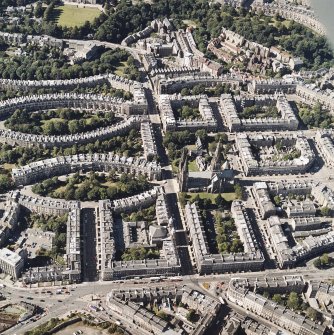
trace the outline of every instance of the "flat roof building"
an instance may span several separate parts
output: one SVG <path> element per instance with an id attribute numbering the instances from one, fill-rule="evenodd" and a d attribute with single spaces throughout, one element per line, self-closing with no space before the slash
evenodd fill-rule
<path id="1" fill-rule="evenodd" d="M 19 254 L 12 251 L 6 248 L 4 248 L 0 250 L 0 267 L 1 271 L 12 276 L 15 280 L 16 278 L 17 280 L 21 273 L 24 266 L 24 260 Z"/>

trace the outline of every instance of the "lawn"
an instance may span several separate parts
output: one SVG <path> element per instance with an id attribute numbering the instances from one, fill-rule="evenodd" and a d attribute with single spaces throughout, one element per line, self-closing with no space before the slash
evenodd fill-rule
<path id="1" fill-rule="evenodd" d="M 100 10 L 96 8 L 89 7 L 83 8 L 85 7 L 78 7 L 75 5 L 64 5 L 55 7 L 53 15 L 53 19 L 58 25 L 62 26 L 73 27 L 77 26 L 79 27 L 83 25 L 87 21 L 91 22 L 101 14 Z"/>
<path id="2" fill-rule="evenodd" d="M 10 171 L 14 168 L 16 168 L 16 164 L 14 164 L 4 163 L 2 166 L 4 170 L 6 170 Z M 1 167 L 0 169 L 1 171 Z"/>
<path id="3" fill-rule="evenodd" d="M 114 73 L 119 76 L 124 76 L 124 71 L 127 66 L 127 62 L 125 62 L 123 61 L 116 69 Z"/>
<path id="4" fill-rule="evenodd" d="M 197 148 L 195 144 L 193 145 L 188 145 L 185 147 L 189 150 L 188 151 L 196 150 L 196 148 Z"/>
<path id="5" fill-rule="evenodd" d="M 199 193 L 187 193 L 187 200 L 191 200 L 197 196 L 198 194 L 200 198 L 201 199 L 210 199 L 213 203 L 218 194 L 207 193 L 205 192 L 201 192 Z M 227 201 L 232 201 L 236 199 L 236 196 L 234 192 L 232 193 L 222 193 L 221 196 Z"/>
<path id="6" fill-rule="evenodd" d="M 195 21 L 191 20 L 183 20 L 183 23 L 187 25 L 188 26 L 192 27 L 193 28 L 197 28 L 198 25 Z"/>
<path id="7" fill-rule="evenodd" d="M 110 188 L 117 188 L 118 185 L 117 182 L 107 181 L 103 183 L 101 183 L 101 186 L 109 187 Z"/>
<path id="8" fill-rule="evenodd" d="M 52 119 L 45 120 L 41 120 L 40 123 L 41 127 L 44 128 L 50 123 L 52 122 L 65 121 L 64 119 L 60 118 L 50 118 Z"/>
<path id="9" fill-rule="evenodd" d="M 191 161 L 189 161 L 188 166 L 189 172 L 198 172 L 199 170 L 198 168 L 195 160 Z"/>
<path id="10" fill-rule="evenodd" d="M 174 160 L 173 160 L 171 164 L 172 168 L 172 172 L 174 173 L 178 173 L 179 169 L 178 168 L 180 160 L 181 159 L 176 159 Z"/>

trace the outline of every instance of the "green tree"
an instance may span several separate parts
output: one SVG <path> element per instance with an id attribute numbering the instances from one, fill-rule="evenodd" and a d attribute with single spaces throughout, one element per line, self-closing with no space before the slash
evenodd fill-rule
<path id="1" fill-rule="evenodd" d="M 168 314 L 161 310 L 159 310 L 156 314 L 157 316 L 164 320 L 168 320 Z"/>
<path id="2" fill-rule="evenodd" d="M 68 127 L 69 131 L 71 134 L 75 134 L 80 132 L 81 128 L 80 126 L 80 122 L 77 120 L 71 120 L 70 122 L 69 120 Z"/>
<path id="3" fill-rule="evenodd" d="M 313 265 L 317 268 L 321 268 L 322 265 L 321 262 L 320 258 L 316 258 L 313 263 Z"/>
<path id="4" fill-rule="evenodd" d="M 269 299 L 270 295 L 268 291 L 265 291 L 264 290 L 263 295 L 265 298 Z"/>
<path id="5" fill-rule="evenodd" d="M 273 301 L 279 304 L 282 302 L 282 298 L 280 294 L 274 294 L 272 298 Z"/>
<path id="6" fill-rule="evenodd" d="M 46 123 L 45 123 L 43 127 L 43 133 L 46 135 L 54 135 L 56 132 L 55 125 L 53 121 L 51 121 Z"/>
<path id="7" fill-rule="evenodd" d="M 192 90 L 192 94 L 194 95 L 198 95 L 206 93 L 205 92 L 205 86 L 202 84 L 197 84 L 199 85 L 195 85 Z"/>
<path id="8" fill-rule="evenodd" d="M 234 240 L 233 238 L 232 244 L 230 248 L 230 250 L 232 253 L 236 253 L 244 251 L 243 250 L 243 244 L 239 238 L 235 238 Z"/>
<path id="9" fill-rule="evenodd" d="M 196 196 L 192 199 L 192 203 L 200 203 L 201 199 L 199 195 L 200 194 L 196 194 Z"/>
<path id="10" fill-rule="evenodd" d="M 186 315 L 186 319 L 191 322 L 194 322 L 196 318 L 196 311 L 194 309 L 190 309 Z"/>
<path id="11" fill-rule="evenodd" d="M 317 311 L 311 307 L 308 307 L 306 311 L 306 313 L 307 317 L 308 317 L 314 321 L 320 321 L 321 319 L 321 314 Z"/>
<path id="12" fill-rule="evenodd" d="M 287 303 L 287 307 L 293 310 L 297 310 L 300 309 L 301 301 L 301 300 L 297 293 L 295 292 L 291 292 L 289 295 Z"/>
<path id="13" fill-rule="evenodd" d="M 215 142 L 219 143 L 217 142 L 221 141 L 223 143 L 227 143 L 228 141 L 228 137 L 226 133 L 217 133 L 219 134 L 215 135 Z"/>
<path id="14" fill-rule="evenodd" d="M 321 210 L 321 215 L 327 217 L 328 215 L 329 217 L 331 212 L 330 208 L 329 208 L 325 206 L 326 207 L 322 207 Z"/>
<path id="15" fill-rule="evenodd" d="M 180 192 L 179 195 L 179 200 L 181 207 L 184 207 L 186 204 L 186 193 L 182 192 Z"/>
<path id="16" fill-rule="evenodd" d="M 235 184 L 234 189 L 236 197 L 236 198 L 241 200 L 243 197 L 243 192 L 242 188 L 240 184 Z"/>
<path id="17" fill-rule="evenodd" d="M 215 201 L 215 203 L 219 209 L 220 208 L 223 207 L 224 200 L 220 193 L 216 196 Z"/>
<path id="18" fill-rule="evenodd" d="M 181 96 L 186 96 L 190 95 L 190 90 L 187 88 L 182 88 L 181 93 L 180 91 Z"/>
<path id="19" fill-rule="evenodd" d="M 42 2 L 40 1 L 38 1 L 35 7 L 34 14 L 35 17 L 37 18 L 41 18 L 43 15 L 43 9 Z"/>
<path id="20" fill-rule="evenodd" d="M 324 266 L 328 266 L 330 262 L 330 258 L 328 254 L 326 253 L 324 253 L 320 258 L 321 265 Z"/>
<path id="21" fill-rule="evenodd" d="M 202 142 L 206 142 L 207 140 L 207 131 L 203 129 L 200 129 L 195 132 L 195 136 L 200 138 Z"/>
<path id="22" fill-rule="evenodd" d="M 276 195 L 274 198 L 274 202 L 276 206 L 281 206 L 281 201 L 282 201 L 279 195 Z"/>
<path id="23" fill-rule="evenodd" d="M 4 174 L 0 174 L 0 193 L 2 193 L 8 191 L 13 185 L 11 178 L 8 175 Z"/>

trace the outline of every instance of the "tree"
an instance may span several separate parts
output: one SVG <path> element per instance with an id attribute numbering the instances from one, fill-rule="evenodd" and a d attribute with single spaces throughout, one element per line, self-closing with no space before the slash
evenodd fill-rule
<path id="1" fill-rule="evenodd" d="M 198 195 L 200 194 L 196 194 L 196 196 L 192 199 L 192 203 L 199 203 L 201 200 L 200 196 Z"/>
<path id="2" fill-rule="evenodd" d="M 136 260 L 153 259 L 159 258 L 159 252 L 153 249 L 147 249 L 143 247 L 133 247 L 135 248 L 126 249 L 122 256 L 122 260 L 128 261 L 132 260 Z"/>
<path id="3" fill-rule="evenodd" d="M 272 298 L 273 301 L 279 304 L 282 302 L 282 298 L 280 294 L 274 294 L 274 296 Z"/>
<path id="4" fill-rule="evenodd" d="M 117 179 L 117 174 L 115 169 L 111 169 L 113 170 L 110 170 L 107 178 L 108 181 L 113 182 L 117 181 L 118 177 Z"/>
<path id="5" fill-rule="evenodd" d="M 182 88 L 181 93 L 180 91 L 181 95 L 182 96 L 186 96 L 190 95 L 190 90 L 187 88 Z"/>
<path id="6" fill-rule="evenodd" d="M 50 122 L 45 123 L 43 127 L 43 133 L 46 135 L 54 135 L 56 133 L 55 126 L 54 122 L 50 121 Z"/>
<path id="7" fill-rule="evenodd" d="M 322 207 L 321 210 L 321 215 L 326 217 L 329 216 L 330 216 L 330 212 L 331 212 L 330 208 L 329 208 L 325 206 L 326 207 Z"/>
<path id="8" fill-rule="evenodd" d="M 287 307 L 293 310 L 298 310 L 300 308 L 301 302 L 299 297 L 297 293 L 295 292 L 291 292 L 289 295 L 287 303 Z"/>
<path id="9" fill-rule="evenodd" d="M 330 262 L 330 258 L 328 254 L 326 253 L 324 253 L 320 258 L 321 265 L 324 266 L 328 266 Z"/>
<path id="10" fill-rule="evenodd" d="M 195 132 L 195 136 L 200 138 L 202 140 L 200 141 L 206 142 L 207 140 L 207 131 L 203 129 L 200 129 Z"/>
<path id="11" fill-rule="evenodd" d="M 243 250 L 243 244 L 239 238 L 235 238 L 234 240 L 233 238 L 232 244 L 230 248 L 230 250 L 232 253 L 236 253 L 244 251 Z"/>
<path id="12" fill-rule="evenodd" d="M 227 143 L 228 141 L 228 137 L 226 133 L 218 133 L 215 137 L 215 142 L 217 142 L 221 141 L 223 143 Z"/>
<path id="13" fill-rule="evenodd" d="M 52 1 L 45 10 L 44 12 L 43 19 L 44 21 L 48 21 L 51 20 L 52 14 L 53 11 L 55 6 L 54 7 L 54 2 Z"/>
<path id="14" fill-rule="evenodd" d="M 269 299 L 270 295 L 268 291 L 265 291 L 264 290 L 263 295 L 265 298 Z"/>
<path id="15" fill-rule="evenodd" d="M 274 198 L 274 202 L 276 206 L 280 206 L 281 204 L 281 199 L 279 195 L 276 195 Z"/>
<path id="16" fill-rule="evenodd" d="M 195 85 L 192 90 L 192 94 L 194 95 L 198 95 L 206 93 L 205 92 L 205 86 L 202 84 L 197 84 L 199 85 Z"/>
<path id="17" fill-rule="evenodd" d="M 7 175 L 4 174 L 0 174 L 0 193 L 1 193 L 5 192 L 10 189 L 13 185 L 11 178 Z"/>
<path id="18" fill-rule="evenodd" d="M 70 122 L 69 120 L 68 127 L 69 131 L 71 134 L 75 134 L 80 132 L 80 124 L 78 120 L 71 120 Z"/>
<path id="19" fill-rule="evenodd" d="M 66 233 L 59 233 L 61 234 L 56 234 L 55 243 L 55 250 L 57 254 L 62 253 L 63 249 L 64 250 L 66 243 Z"/>
<path id="20" fill-rule="evenodd" d="M 196 114 L 194 110 L 194 109 L 187 105 L 184 105 L 181 110 L 181 118 L 184 119 L 194 119 L 196 118 Z"/>
<path id="21" fill-rule="evenodd" d="M 164 320 L 168 320 L 168 314 L 161 310 L 159 310 L 156 314 L 157 316 Z"/>
<path id="22" fill-rule="evenodd" d="M 318 258 L 314 260 L 313 265 L 317 268 L 321 268 L 321 264 L 322 266 L 320 258 Z"/>
<path id="23" fill-rule="evenodd" d="M 41 18 L 43 15 L 43 9 L 42 2 L 40 1 L 38 1 L 35 7 L 34 14 L 35 17 L 37 18 Z"/>
<path id="24" fill-rule="evenodd" d="M 223 204 L 224 200 L 220 193 L 216 196 L 215 201 L 215 203 L 219 209 L 220 208 L 224 205 Z"/>
<path id="25" fill-rule="evenodd" d="M 63 120 L 57 120 L 52 123 L 54 123 L 55 133 L 60 135 L 62 134 L 66 134 L 68 131 L 68 123 Z"/>
<path id="26" fill-rule="evenodd" d="M 317 311 L 311 307 L 308 307 L 306 311 L 306 313 L 307 317 L 308 317 L 314 321 L 320 320 L 321 318 L 321 314 Z"/>
<path id="27" fill-rule="evenodd" d="M 182 192 L 180 192 L 179 195 L 179 200 L 181 207 L 184 207 L 186 204 L 186 193 Z"/>
<path id="28" fill-rule="evenodd" d="M 196 313 L 194 309 L 190 309 L 187 314 L 186 317 L 187 320 L 191 322 L 194 322 L 196 318 Z"/>
<path id="29" fill-rule="evenodd" d="M 243 197 L 243 192 L 242 188 L 240 184 L 235 184 L 234 189 L 236 197 L 236 198 L 241 200 Z"/>

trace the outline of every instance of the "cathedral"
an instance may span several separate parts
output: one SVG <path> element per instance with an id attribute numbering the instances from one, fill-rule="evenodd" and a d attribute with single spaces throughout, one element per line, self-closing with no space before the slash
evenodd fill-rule
<path id="1" fill-rule="evenodd" d="M 230 166 L 229 162 L 226 160 L 223 164 L 222 145 L 219 141 L 213 157 L 209 166 L 203 168 L 203 170 L 196 172 L 189 172 L 188 164 L 189 160 L 189 156 L 187 151 L 183 150 L 179 164 L 178 177 L 179 188 L 181 192 L 194 191 L 206 191 L 210 193 L 215 193 L 228 192 L 233 190 L 234 180 L 234 173 Z M 201 149 L 196 142 L 198 149 L 195 154 L 197 160 L 203 153 L 202 147 Z M 191 155 L 195 153 L 190 153 Z"/>

